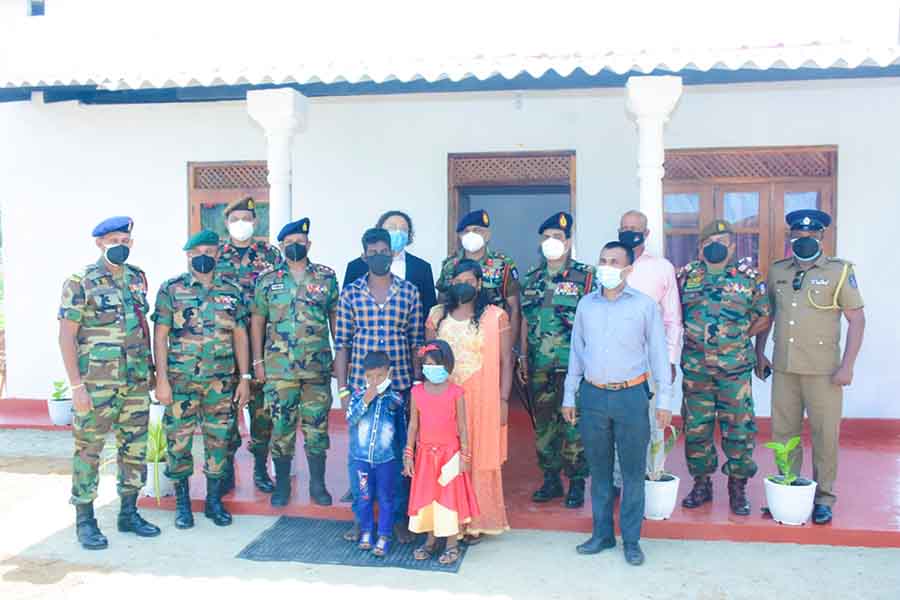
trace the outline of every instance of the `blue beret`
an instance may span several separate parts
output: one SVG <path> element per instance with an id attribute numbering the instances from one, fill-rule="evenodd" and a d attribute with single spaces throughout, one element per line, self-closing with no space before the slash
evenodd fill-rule
<path id="1" fill-rule="evenodd" d="M 191 236 L 183 247 L 185 251 L 190 250 L 198 246 L 217 246 L 219 242 L 219 238 L 218 234 L 210 230 L 201 230 L 201 231 Z"/>
<path id="2" fill-rule="evenodd" d="M 490 227 L 490 219 L 488 213 L 483 210 L 477 210 L 468 213 L 460 219 L 456 229 L 457 233 L 462 232 L 466 227 L 471 226 Z"/>
<path id="3" fill-rule="evenodd" d="M 287 224 L 282 228 L 277 237 L 277 241 L 282 242 L 286 236 L 299 233 L 302 234 L 308 234 L 309 230 L 310 222 L 309 218 L 304 218 Z"/>
<path id="4" fill-rule="evenodd" d="M 547 219 L 541 224 L 537 233 L 542 234 L 547 229 L 558 229 L 563 231 L 568 238 L 570 235 L 574 220 L 571 214 L 564 212 L 558 212 Z"/>
<path id="5" fill-rule="evenodd" d="M 828 227 L 831 223 L 832 219 L 828 214 L 822 211 L 813 209 L 802 209 L 793 211 L 786 215 L 785 219 L 791 230 L 812 231 L 821 231 Z"/>
<path id="6" fill-rule="evenodd" d="M 131 233 L 133 226 L 133 221 L 130 217 L 120 216 L 105 219 L 96 225 L 92 232 L 92 237 L 100 237 L 113 232 Z"/>

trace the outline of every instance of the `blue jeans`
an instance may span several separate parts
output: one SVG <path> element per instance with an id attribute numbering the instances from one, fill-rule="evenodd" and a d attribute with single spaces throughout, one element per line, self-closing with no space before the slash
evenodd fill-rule
<path id="1" fill-rule="evenodd" d="M 374 524 L 374 505 L 377 500 L 379 508 L 377 535 L 389 538 L 393 537 L 393 512 L 395 481 L 397 470 L 397 461 L 377 464 L 353 460 L 350 467 L 355 472 L 357 480 L 356 491 L 356 510 L 358 514 L 361 533 L 375 533 Z"/>
<path id="2" fill-rule="evenodd" d="M 650 425 L 648 413 L 649 396 L 647 386 L 643 385 L 618 391 L 601 390 L 585 382 L 581 384 L 578 425 L 591 475 L 591 493 L 593 517 L 593 537 L 600 539 L 614 539 L 613 513 L 614 497 L 613 490 L 613 463 L 617 447 L 622 471 L 623 485 L 620 519 L 623 543 L 639 542 L 645 502 L 646 451 L 650 436 Z"/>

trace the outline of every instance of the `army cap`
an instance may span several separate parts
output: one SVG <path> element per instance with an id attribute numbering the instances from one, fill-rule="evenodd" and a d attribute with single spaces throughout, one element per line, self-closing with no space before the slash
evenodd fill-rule
<path id="1" fill-rule="evenodd" d="M 700 241 L 701 243 L 710 237 L 721 234 L 732 234 L 734 233 L 729 223 L 723 220 L 714 220 L 705 226 L 702 230 L 700 236 Z"/>
<path id="2" fill-rule="evenodd" d="M 188 251 L 200 246 L 217 246 L 219 242 L 219 238 L 218 234 L 210 230 L 201 230 L 201 231 L 191 236 L 183 247 L 183 250 Z"/>
<path id="3" fill-rule="evenodd" d="M 250 196 L 231 202 L 224 210 L 224 214 L 227 219 L 231 212 L 238 210 L 249 211 L 253 213 L 254 217 L 256 216 L 255 210 L 256 206 L 256 201 Z"/>
<path id="4" fill-rule="evenodd" d="M 803 209 L 789 212 L 785 218 L 786 222 L 789 226 L 791 231 L 799 230 L 804 231 L 822 231 L 830 225 L 832 220 L 828 214 L 822 211 L 813 209 Z"/>
<path id="5" fill-rule="evenodd" d="M 538 230 L 538 234 L 543 234 L 544 231 L 548 229 L 558 229 L 563 231 L 568 238 L 570 235 L 574 220 L 571 214 L 564 212 L 558 212 L 547 219 L 541 224 Z"/>
<path id="6" fill-rule="evenodd" d="M 303 234 L 309 234 L 310 221 L 308 218 L 304 218 L 297 221 L 291 222 L 287 224 L 282 228 L 277 237 L 277 241 L 281 242 L 289 235 L 298 233 Z"/>
<path id="7" fill-rule="evenodd" d="M 109 233 L 117 232 L 130 233 L 133 227 L 133 221 L 130 217 L 122 216 L 116 216 L 104 220 L 95 226 L 92 232 L 92 237 L 101 237 Z"/>
<path id="8" fill-rule="evenodd" d="M 470 212 L 461 218 L 458 223 L 456 230 L 457 233 L 460 233 L 470 226 L 476 226 L 490 228 L 490 219 L 488 213 L 482 209 Z"/>

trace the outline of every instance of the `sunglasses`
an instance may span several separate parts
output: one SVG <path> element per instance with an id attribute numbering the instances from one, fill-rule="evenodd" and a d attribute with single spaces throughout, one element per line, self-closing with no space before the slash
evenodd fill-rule
<path id="1" fill-rule="evenodd" d="M 792 287 L 794 291 L 799 291 L 801 288 L 807 271 L 798 271 L 793 279 L 792 283 Z"/>

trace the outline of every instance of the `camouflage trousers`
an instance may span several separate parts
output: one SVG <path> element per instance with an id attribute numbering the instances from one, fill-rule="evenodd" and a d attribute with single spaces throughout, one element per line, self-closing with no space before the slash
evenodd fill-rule
<path id="1" fill-rule="evenodd" d="M 250 416 L 250 440 L 248 444 L 248 449 L 252 454 L 262 449 L 267 451 L 271 439 L 272 431 L 272 418 L 270 408 L 266 406 L 263 385 L 253 381 L 250 385 L 250 400 L 247 406 Z M 236 417 L 229 434 L 229 443 L 228 450 L 231 457 L 240 448 L 242 441 L 238 425 L 238 420 Z"/>
<path id="2" fill-rule="evenodd" d="M 757 472 L 757 466 L 752 457 L 757 429 L 755 424 L 750 371 L 738 375 L 728 374 L 717 368 L 705 368 L 704 372 L 684 369 L 682 415 L 684 419 L 685 451 L 690 474 L 697 477 L 714 473 L 718 465 L 718 457 L 713 438 L 716 420 L 718 419 L 726 461 L 722 469 L 724 474 L 741 478 L 750 478 Z"/>
<path id="3" fill-rule="evenodd" d="M 111 430 L 115 431 L 117 452 L 117 491 L 120 496 L 137 494 L 146 480 L 146 466 L 145 462 L 150 400 L 147 383 L 132 385 L 101 385 L 85 382 L 92 404 L 91 410 L 85 415 L 75 414 L 73 422 L 74 450 L 71 504 L 89 503 L 96 499 L 99 476 L 100 456 L 104 446 L 107 433 Z"/>
<path id="4" fill-rule="evenodd" d="M 588 475 L 588 468 L 581 439 L 577 429 L 562 418 L 561 408 L 565 373 L 558 373 L 550 371 L 536 371 L 529 374 L 529 388 L 532 399 L 535 422 L 536 448 L 539 467 L 546 472 L 559 472 L 563 470 L 569 479 L 585 479 Z"/>
<path id="5" fill-rule="evenodd" d="M 265 403 L 271 409 L 272 421 L 272 458 L 294 457 L 297 434 L 297 425 L 299 419 L 303 431 L 306 454 L 310 456 L 323 455 L 329 447 L 328 418 L 332 402 L 330 379 L 317 380 L 283 380 L 267 381 L 264 386 Z"/>
<path id="6" fill-rule="evenodd" d="M 171 381 L 173 401 L 165 410 L 164 422 L 167 440 L 167 460 L 166 475 L 175 481 L 189 478 L 195 472 L 192 451 L 194 433 L 199 423 L 203 435 L 205 455 L 203 472 L 211 479 L 221 478 L 228 453 L 228 434 L 236 418 L 233 400 L 235 385 L 231 376 L 221 379 L 201 380 L 176 378 Z"/>

